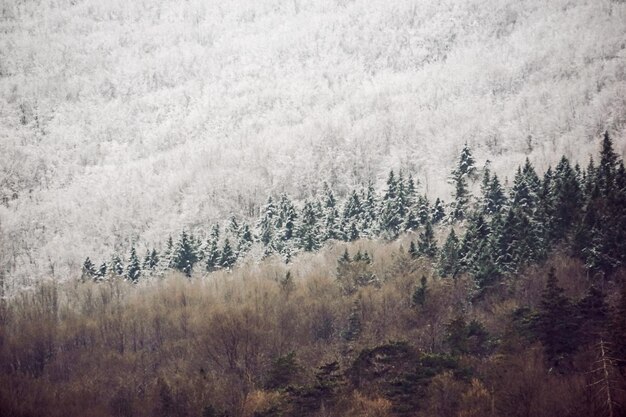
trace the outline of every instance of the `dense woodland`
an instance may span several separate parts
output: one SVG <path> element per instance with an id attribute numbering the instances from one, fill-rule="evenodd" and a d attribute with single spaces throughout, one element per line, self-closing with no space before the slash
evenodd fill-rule
<path id="1" fill-rule="evenodd" d="M 86 259 L 81 279 L 61 283 L 45 282 L 0 301 L 0 416 L 212 416 L 229 417 L 328 416 L 626 416 L 626 272 L 624 268 L 626 221 L 626 172 L 607 132 L 601 141 L 600 152 L 584 169 L 564 158 L 540 176 L 529 161 L 518 169 L 508 187 L 486 165 L 478 170 L 470 148 L 465 146 L 450 177 L 454 192 L 451 203 L 433 202 L 418 193 L 416 179 L 402 171 L 390 173 L 383 191 L 370 187 L 354 190 L 346 201 L 338 202 L 328 186 L 319 198 L 293 202 L 286 194 L 271 198 L 256 221 L 235 218 L 203 237 L 187 231 L 140 258 L 133 246 L 126 261 L 119 254 L 99 265 Z"/>
<path id="2" fill-rule="evenodd" d="M 449 199 L 447 174 L 466 141 L 478 161 L 492 160 L 490 168 L 503 183 L 527 157 L 540 173 L 562 156 L 585 165 L 605 129 L 612 131 L 616 154 L 626 157 L 626 2 L 619 0 L 313 0 L 106 0 L 0 0 L 0 275 L 10 292 L 51 276 L 61 280 L 80 272 L 86 253 L 99 262 L 115 251 L 126 256 L 133 241 L 142 258 L 147 247 L 160 246 L 170 233 L 176 241 L 183 225 L 191 231 L 233 214 L 240 218 L 257 216 L 269 193 L 279 199 L 283 191 L 297 202 L 318 197 L 325 181 L 340 201 L 370 182 L 380 192 L 391 169 L 412 174 L 421 181 L 419 190 L 433 198 Z"/>

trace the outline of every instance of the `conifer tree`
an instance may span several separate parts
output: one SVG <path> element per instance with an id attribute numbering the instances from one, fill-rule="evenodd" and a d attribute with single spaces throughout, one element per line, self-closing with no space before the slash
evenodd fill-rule
<path id="1" fill-rule="evenodd" d="M 318 223 L 317 213 L 312 203 L 308 201 L 306 201 L 303 208 L 298 229 L 298 238 L 299 248 L 305 251 L 314 251 L 320 248 L 320 227 Z"/>
<path id="2" fill-rule="evenodd" d="M 427 222 L 422 233 L 420 233 L 418 245 L 418 250 L 419 254 L 428 258 L 432 259 L 436 256 L 438 251 L 436 243 L 434 237 L 434 231 L 430 222 Z"/>
<path id="3" fill-rule="evenodd" d="M 211 237 L 207 242 L 205 249 L 205 271 L 210 272 L 217 270 L 222 266 L 221 263 L 222 256 L 218 246 L 218 242 L 215 238 Z"/>
<path id="4" fill-rule="evenodd" d="M 458 239 L 454 230 L 451 230 L 440 252 L 438 269 L 439 273 L 442 277 L 446 277 L 450 276 L 454 278 L 458 273 L 460 269 L 460 244 Z"/>
<path id="5" fill-rule="evenodd" d="M 349 316 L 348 322 L 348 326 L 343 336 L 346 341 L 351 342 L 356 341 L 360 336 L 362 332 L 361 310 L 359 301 L 355 300 Z"/>
<path id="6" fill-rule="evenodd" d="M 558 282 L 554 268 L 551 268 L 548 277 L 545 289 L 543 293 L 538 315 L 536 328 L 540 340 L 543 344 L 548 362 L 553 366 L 557 366 L 562 365 L 565 359 L 576 350 L 576 339 L 571 336 L 575 334 L 576 329 L 575 314 L 574 316 L 571 301 L 566 297 L 562 288 L 558 286 Z"/>
<path id="7" fill-rule="evenodd" d="M 94 264 L 92 262 L 89 257 L 87 257 L 84 262 L 82 267 L 83 279 L 87 279 L 91 280 L 95 278 L 97 274 Z"/>
<path id="8" fill-rule="evenodd" d="M 271 195 L 262 210 L 261 216 L 257 225 L 257 233 L 259 241 L 261 242 L 266 249 L 266 252 L 271 253 L 272 249 L 272 245 L 275 233 L 275 218 L 277 214 L 277 210 L 274 204 Z"/>
<path id="9" fill-rule="evenodd" d="M 323 209 L 323 234 L 322 239 L 323 241 L 330 240 L 339 240 L 341 237 L 339 214 L 337 207 L 337 203 L 333 193 L 325 182 L 322 189 L 324 194 L 322 207 Z"/>
<path id="10" fill-rule="evenodd" d="M 551 222 L 551 231 L 552 238 L 558 241 L 566 237 L 571 227 L 579 221 L 582 214 L 581 209 L 583 202 L 583 198 L 581 188 L 576 173 L 567 159 L 563 156 L 556 169 L 554 178 L 552 191 L 547 197 L 552 203 L 553 212 Z"/>
<path id="11" fill-rule="evenodd" d="M 250 249 L 253 243 L 253 237 L 252 233 L 248 224 L 244 223 L 240 229 L 240 234 L 237 248 L 237 252 L 241 256 L 247 253 Z"/>
<path id="12" fill-rule="evenodd" d="M 134 283 L 138 282 L 141 275 L 141 267 L 139 259 L 137 256 L 135 247 L 131 246 L 130 254 L 128 264 L 126 272 L 126 277 L 130 282 Z"/>
<path id="13" fill-rule="evenodd" d="M 597 176 L 596 180 L 601 192 L 605 196 L 609 196 L 613 189 L 615 176 L 619 158 L 613 149 L 613 144 L 607 130 L 603 138 L 600 156 L 600 162 L 597 171 Z"/>
<path id="14" fill-rule="evenodd" d="M 110 266 L 109 271 L 113 274 L 120 277 L 123 276 L 124 272 L 124 268 L 122 259 L 116 254 L 115 253 L 112 257 Z"/>
<path id="15" fill-rule="evenodd" d="M 154 248 L 150 251 L 148 250 L 144 259 L 143 268 L 145 270 L 150 270 L 154 271 L 157 267 L 159 264 L 160 259 L 159 258 L 158 252 Z"/>
<path id="16" fill-rule="evenodd" d="M 420 281 L 420 286 L 416 288 L 412 296 L 412 304 L 414 307 L 419 306 L 423 306 L 426 300 L 427 288 L 427 278 L 423 275 Z"/>
<path id="17" fill-rule="evenodd" d="M 473 181 L 476 176 L 475 162 L 470 149 L 466 143 L 462 150 L 456 166 L 451 175 L 451 182 L 454 188 L 454 201 L 452 205 L 451 219 L 454 221 L 465 219 L 468 215 L 470 194 L 468 181 Z"/>
<path id="18" fill-rule="evenodd" d="M 106 279 L 107 273 L 107 266 L 106 262 L 102 262 L 96 273 L 96 275 L 94 278 L 95 281 L 101 281 L 105 279 Z"/>
<path id="19" fill-rule="evenodd" d="M 363 235 L 372 237 L 378 234 L 378 220 L 377 199 L 374 187 L 371 181 L 368 184 L 367 189 L 362 199 L 362 221 L 360 229 Z"/>
<path id="20" fill-rule="evenodd" d="M 230 219 L 228 226 L 228 231 L 234 238 L 238 238 L 240 234 L 240 225 L 235 216 L 231 216 Z"/>
<path id="21" fill-rule="evenodd" d="M 394 238 L 399 234 L 402 223 L 402 219 L 398 204 L 398 183 L 392 170 L 389 174 L 387 181 L 387 188 L 385 193 L 381 202 L 380 225 L 381 231 L 384 233 L 385 237 Z"/>
<path id="22" fill-rule="evenodd" d="M 438 198 L 437 198 L 434 204 L 432 209 L 431 220 L 433 225 L 435 225 L 439 223 L 444 219 L 446 214 L 445 212 L 444 203 Z"/>
<path id="23" fill-rule="evenodd" d="M 229 269 L 236 263 L 237 257 L 232 248 L 230 242 L 228 238 L 226 238 L 223 245 L 219 262 L 219 264 L 222 268 Z"/>
<path id="24" fill-rule="evenodd" d="M 595 343 L 607 334 L 606 333 L 609 317 L 609 307 L 607 303 L 605 294 L 593 284 L 588 290 L 584 297 L 575 305 L 578 323 L 580 327 L 579 331 L 580 335 L 580 342 L 586 344 Z"/>
<path id="25" fill-rule="evenodd" d="M 408 253 L 412 259 L 419 257 L 419 253 L 416 245 L 414 241 L 411 241 L 410 244 L 409 248 Z"/>
<path id="26" fill-rule="evenodd" d="M 184 273 L 187 277 L 191 277 L 192 269 L 198 259 L 196 251 L 194 247 L 194 243 L 187 232 L 183 230 L 173 252 L 172 263 L 174 268 Z"/>

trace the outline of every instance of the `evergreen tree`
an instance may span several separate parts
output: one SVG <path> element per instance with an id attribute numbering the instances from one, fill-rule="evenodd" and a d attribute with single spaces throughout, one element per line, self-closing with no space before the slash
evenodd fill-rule
<path id="1" fill-rule="evenodd" d="M 609 307 L 606 301 L 606 297 L 604 293 L 593 284 L 588 290 L 584 297 L 576 304 L 575 309 L 577 314 L 577 318 L 580 326 L 580 338 L 581 343 L 596 343 L 600 338 L 605 337 L 609 318 Z"/>
<path id="2" fill-rule="evenodd" d="M 299 248 L 305 251 L 314 251 L 319 249 L 320 245 L 320 228 L 316 211 L 312 203 L 307 200 L 304 205 L 298 230 L 298 236 Z"/>
<path id="3" fill-rule="evenodd" d="M 436 243 L 434 237 L 434 232 L 431 223 L 427 222 L 422 233 L 420 233 L 418 245 L 418 250 L 419 254 L 428 258 L 432 259 L 436 256 L 438 251 Z"/>
<path id="4" fill-rule="evenodd" d="M 415 230 L 419 227 L 420 223 L 414 209 L 413 208 L 409 210 L 408 209 L 407 215 L 402 228 L 405 231 L 411 231 Z"/>
<path id="5" fill-rule="evenodd" d="M 229 269 L 236 263 L 237 257 L 232 248 L 230 242 L 228 238 L 226 238 L 222 247 L 220 259 L 219 264 L 222 268 Z"/>
<path id="6" fill-rule="evenodd" d="M 546 197 L 552 201 L 552 207 L 553 211 L 551 225 L 552 238 L 557 241 L 565 238 L 573 225 L 578 223 L 582 214 L 581 208 L 583 204 L 583 200 L 582 191 L 576 173 L 567 159 L 563 156 L 556 169 L 553 184 L 552 192 Z"/>
<path id="7" fill-rule="evenodd" d="M 600 163 L 597 172 L 597 176 L 596 180 L 601 192 L 605 196 L 609 196 L 613 190 L 614 186 L 614 181 L 619 158 L 613 149 L 613 144 L 611 139 L 609 136 L 608 131 L 606 131 L 603 139 L 600 156 Z"/>
<path id="8" fill-rule="evenodd" d="M 240 234 L 240 225 L 235 216 L 231 216 L 228 226 L 228 231 L 233 237 L 238 238 L 239 238 Z"/>
<path id="9" fill-rule="evenodd" d="M 432 210 L 431 219 L 433 225 L 435 225 L 441 222 L 445 217 L 446 213 L 445 214 L 444 204 L 438 197 L 435 202 Z"/>
<path id="10" fill-rule="evenodd" d="M 237 249 L 238 254 L 241 256 L 247 253 L 250 249 L 253 243 L 253 236 L 251 231 L 249 225 L 244 223 L 240 229 L 240 234 Z"/>
<path id="11" fill-rule="evenodd" d="M 107 273 L 107 266 L 106 262 L 103 262 L 98 269 L 94 278 L 95 281 L 101 281 L 105 279 L 106 279 Z"/>
<path id="12" fill-rule="evenodd" d="M 414 307 L 419 306 L 423 306 L 425 302 L 426 298 L 427 290 L 427 278 L 423 275 L 420 281 L 420 286 L 416 288 L 412 296 L 412 304 Z"/>
<path id="13" fill-rule="evenodd" d="M 492 215 L 501 211 L 506 204 L 506 196 L 498 178 L 498 177 L 495 173 L 491 178 L 483 196 L 483 209 L 486 214 Z"/>
<path id="14" fill-rule="evenodd" d="M 450 276 L 454 278 L 458 273 L 460 269 L 460 244 L 454 230 L 451 230 L 441 250 L 439 258 L 439 265 L 438 269 L 439 273 L 442 277 L 446 277 Z"/>
<path id="15" fill-rule="evenodd" d="M 390 171 L 387 181 L 387 188 L 381 203 L 380 226 L 382 232 L 384 233 L 385 237 L 392 238 L 397 237 L 400 231 L 402 223 L 401 211 L 398 206 L 398 184 L 393 171 Z"/>
<path id="16" fill-rule="evenodd" d="M 138 282 L 141 275 L 141 267 L 139 259 L 137 256 L 136 251 L 134 246 L 132 246 L 130 251 L 130 255 L 127 267 L 126 274 L 126 278 L 130 281 L 134 283 Z"/>
<path id="17" fill-rule="evenodd" d="M 266 249 L 266 253 L 271 253 L 273 241 L 275 233 L 275 218 L 277 214 L 277 210 L 274 204 L 271 195 L 262 210 L 261 216 L 257 225 L 258 235 L 259 240 Z"/>
<path id="18" fill-rule="evenodd" d="M 366 236 L 372 237 L 378 234 L 377 198 L 375 190 L 372 183 L 370 181 L 362 201 L 362 223 L 360 229 L 362 233 Z"/>
<path id="19" fill-rule="evenodd" d="M 426 225 L 430 220 L 431 211 L 430 206 L 429 199 L 425 196 L 419 196 L 416 203 L 418 210 L 418 219 L 421 225 Z"/>
<path id="20" fill-rule="evenodd" d="M 576 328 L 575 315 L 570 300 L 565 296 L 564 291 L 558 284 L 554 268 L 550 269 L 545 289 L 543 293 L 537 320 L 536 328 L 539 338 L 544 346 L 547 360 L 553 366 L 557 366 L 562 365 L 565 359 L 576 350 L 576 339 L 571 336 L 575 334 Z"/>
<path id="21" fill-rule="evenodd" d="M 87 279 L 91 280 L 95 278 L 97 274 L 94 264 L 92 262 L 88 256 L 84 261 L 82 269 L 83 279 Z"/>
<path id="22" fill-rule="evenodd" d="M 412 259 L 419 257 L 419 253 L 416 245 L 414 241 L 411 241 L 410 244 L 408 252 Z"/>
<path id="23" fill-rule="evenodd" d="M 360 235 L 357 227 L 357 223 L 354 221 L 352 221 L 349 228 L 346 233 L 346 240 L 350 241 L 354 241 L 359 239 Z"/>
<path id="24" fill-rule="evenodd" d="M 124 272 L 124 268 L 122 259 L 116 254 L 115 253 L 112 257 L 110 266 L 109 271 L 113 274 L 120 277 L 123 276 Z"/>
<path id="25" fill-rule="evenodd" d="M 198 258 L 197 253 L 194 247 L 194 242 L 186 231 L 183 230 L 177 243 L 174 249 L 172 260 L 172 264 L 174 268 L 184 273 L 187 277 L 191 277 L 192 269 Z"/>
<path id="26" fill-rule="evenodd" d="M 341 228 L 336 200 L 332 191 L 325 182 L 323 188 L 324 189 L 323 204 L 323 234 L 322 239 L 323 241 L 330 240 L 337 240 L 341 239 Z"/>
<path id="27" fill-rule="evenodd" d="M 514 179 L 513 186 L 511 190 L 511 205 L 521 209 L 530 214 L 533 212 L 536 206 L 541 189 L 541 182 L 528 158 L 526 158 L 524 166 L 518 169 Z"/>
<path id="28" fill-rule="evenodd" d="M 455 221 L 465 219 L 468 214 L 470 196 L 468 180 L 474 181 L 476 174 L 475 162 L 470 149 L 466 143 L 461 152 L 457 165 L 451 175 L 451 182 L 454 187 L 454 202 L 452 206 L 451 219 Z"/>
<path id="29" fill-rule="evenodd" d="M 166 242 L 166 247 L 164 251 L 164 255 L 161 261 L 164 265 L 163 264 L 163 269 L 170 269 L 174 267 L 173 263 L 174 249 L 174 245 L 173 240 L 171 234 L 169 237 L 168 235 L 168 239 Z"/>
<path id="30" fill-rule="evenodd" d="M 221 263 L 222 256 L 219 249 L 218 245 L 218 241 L 212 237 L 207 242 L 205 249 L 205 268 L 207 272 L 212 272 L 218 269 L 222 266 Z"/>
<path id="31" fill-rule="evenodd" d="M 160 259 L 159 258 L 158 252 L 154 248 L 150 251 L 148 250 L 144 259 L 143 268 L 145 270 L 150 270 L 154 271 L 157 267 L 159 264 Z"/>

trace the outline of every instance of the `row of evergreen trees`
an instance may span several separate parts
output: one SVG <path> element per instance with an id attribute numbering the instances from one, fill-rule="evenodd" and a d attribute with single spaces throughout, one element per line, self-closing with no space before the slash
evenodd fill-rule
<path id="1" fill-rule="evenodd" d="M 528 263 L 540 261 L 556 246 L 565 247 L 584 260 L 590 271 L 608 275 L 624 262 L 626 230 L 626 176 L 623 163 L 613 149 L 612 142 L 607 132 L 604 136 L 598 167 L 592 159 L 584 170 L 562 157 L 555 169 L 549 168 L 541 179 L 528 159 L 517 171 L 511 189 L 506 189 L 496 174 L 491 172 L 487 163 L 479 174 L 469 146 L 464 147 L 450 178 L 454 190 L 452 203 L 446 205 L 439 198 L 433 203 L 418 192 L 418 185 L 412 176 L 390 171 L 383 193 L 379 195 L 371 183 L 363 189 L 351 191 L 341 205 L 331 189 L 325 184 L 319 198 L 304 201 L 300 209 L 285 193 L 276 198 L 269 197 L 254 226 L 232 217 L 223 231 L 216 224 L 205 241 L 184 230 L 175 243 L 170 236 L 163 251 L 149 250 L 141 261 L 133 247 L 125 265 L 118 255 L 96 267 L 88 257 L 84 264 L 84 276 L 98 280 L 118 275 L 135 282 L 143 275 L 174 268 L 190 276 L 193 270 L 211 271 L 230 268 L 254 247 L 259 248 L 263 256 L 278 254 L 287 262 L 299 251 L 316 251 L 328 240 L 352 241 L 362 238 L 378 238 L 393 239 L 403 232 L 419 231 L 419 241 L 410 245 L 409 252 L 416 257 L 422 256 L 436 261 L 440 275 L 453 277 L 463 272 L 473 275 L 481 289 L 492 285 L 502 275 L 516 271 Z M 435 227 L 441 224 L 453 227 L 440 249 L 435 242 Z M 471 190 L 477 187 L 480 179 L 480 194 L 473 197 Z"/>

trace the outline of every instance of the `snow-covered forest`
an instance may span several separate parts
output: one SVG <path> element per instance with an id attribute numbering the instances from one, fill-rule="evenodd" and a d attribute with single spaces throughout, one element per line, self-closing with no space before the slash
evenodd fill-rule
<path id="1" fill-rule="evenodd" d="M 129 248 L 133 242 L 156 246 L 183 227 L 200 230 L 230 214 L 256 216 L 267 195 L 285 192 L 300 201 L 320 193 L 324 181 L 342 198 L 353 188 L 372 182 L 382 190 L 389 169 L 402 169 L 420 180 L 420 193 L 448 199 L 454 190 L 445 181 L 464 143 L 470 144 L 478 161 L 492 160 L 491 169 L 505 179 L 527 156 L 541 172 L 563 155 L 582 164 L 597 150 L 603 131 L 611 131 L 617 153 L 624 157 L 626 109 L 626 3 L 606 0 L 571 0 L 367 1 L 141 1 L 3 1 L 0 5 L 0 231 L 2 274 L 18 286 L 45 275 L 60 278 L 79 272 L 85 253 L 100 257 Z"/>

